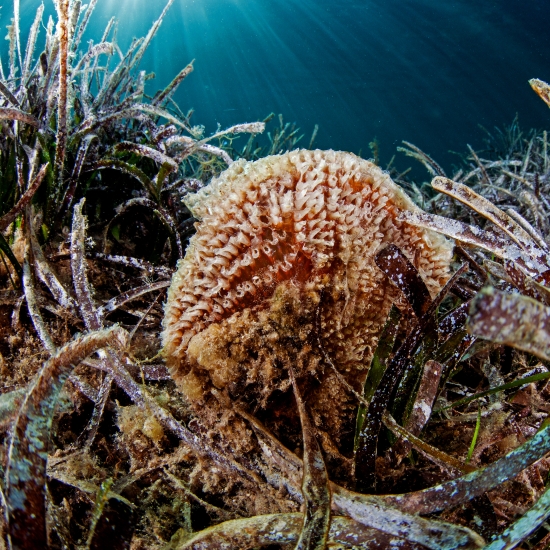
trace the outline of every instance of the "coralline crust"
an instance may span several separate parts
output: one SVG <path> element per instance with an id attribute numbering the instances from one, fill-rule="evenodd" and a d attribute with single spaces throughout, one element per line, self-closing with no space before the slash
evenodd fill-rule
<path id="1" fill-rule="evenodd" d="M 389 176 L 372 163 L 347 152 L 298 150 L 252 162 L 237 161 L 201 191 L 187 198 L 186 203 L 199 222 L 184 259 L 179 264 L 168 293 L 163 326 L 163 345 L 169 370 L 192 403 L 201 403 L 210 390 L 228 392 L 231 398 L 253 400 L 256 408 L 265 407 L 274 390 L 288 391 L 288 364 L 295 363 L 298 376 L 312 373 L 324 388 L 320 394 L 330 408 L 338 408 L 336 383 L 324 375 L 326 355 L 355 386 L 370 361 L 372 350 L 391 305 L 402 298 L 373 261 L 378 250 L 390 243 L 397 245 L 416 267 L 432 294 L 437 292 L 448 278 L 453 246 L 447 239 L 429 230 L 420 229 L 398 219 L 400 210 L 420 211 Z M 320 411 L 317 420 L 331 416 Z"/>

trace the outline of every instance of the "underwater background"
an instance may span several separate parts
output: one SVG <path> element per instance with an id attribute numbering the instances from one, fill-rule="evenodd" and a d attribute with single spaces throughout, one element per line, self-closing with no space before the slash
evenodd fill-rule
<path id="1" fill-rule="evenodd" d="M 243 550 L 278 543 L 302 547 L 422 548 L 549 549 L 550 485 L 550 195 L 548 3 L 399 2 L 365 3 L 141 0 L 62 0 L 34 0 L 0 0 L 0 25 L 6 26 L 0 81 L 0 548 L 180 550 L 223 544 Z M 304 130 L 303 148 L 320 127 L 314 146 L 355 151 L 383 167 L 334 151 L 282 152 L 296 147 L 295 126 Z M 83 358 L 106 346 L 112 350 L 78 366 Z M 397 193 L 392 178 L 423 211 Z M 485 141 L 482 125 L 498 137 Z"/>
<path id="2" fill-rule="evenodd" d="M 483 131 L 477 125 L 490 129 L 509 125 L 517 112 L 522 128 L 540 128 L 546 124 L 550 113 L 526 82 L 531 78 L 550 79 L 550 2 L 541 0 L 457 1 L 423 0 L 382 1 L 274 0 L 176 0 L 140 67 L 157 73 L 148 90 L 152 93 L 164 87 L 182 67 L 195 58 L 195 70 L 174 95 L 182 110 L 195 109 L 194 124 L 204 124 L 209 134 L 217 127 L 264 119 L 270 112 L 281 113 L 286 121 L 297 123 L 306 134 L 300 145 L 307 147 L 314 124 L 320 124 L 315 146 L 352 151 L 368 158 L 372 154 L 367 144 L 375 138 L 379 141 L 382 165 L 389 161 L 402 139 L 414 143 L 446 167 L 459 159 L 449 151 L 464 152 L 468 142 L 476 149 L 482 146 Z M 119 19 L 118 42 L 125 52 L 133 36 L 143 36 L 164 7 L 165 0 L 100 0 L 85 37 L 97 43 L 110 16 Z M 21 28 L 24 41 L 39 2 L 35 0 L 21 0 Z M 13 15 L 12 1 L 1 2 L 0 23 L 4 29 Z M 53 13 L 53 1 L 46 0 L 46 12 Z"/>

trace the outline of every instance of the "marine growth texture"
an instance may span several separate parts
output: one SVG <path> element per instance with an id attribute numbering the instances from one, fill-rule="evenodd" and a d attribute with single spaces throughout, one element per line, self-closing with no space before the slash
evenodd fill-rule
<path id="1" fill-rule="evenodd" d="M 386 173 L 370 162 L 346 152 L 297 150 L 251 162 L 237 161 L 209 185 L 186 199 L 186 204 L 200 221 L 169 288 L 162 334 L 166 360 L 172 374 L 192 402 L 200 402 L 208 388 L 227 391 L 236 399 L 250 393 L 262 407 L 273 390 L 288 388 L 288 362 L 294 362 L 298 377 L 310 370 L 322 383 L 323 357 L 327 355 L 352 384 L 363 376 L 391 304 L 403 299 L 374 262 L 375 253 L 390 242 L 400 248 L 418 270 L 433 295 L 448 278 L 453 246 L 442 236 L 398 220 L 399 210 L 420 211 Z M 322 346 L 326 355 L 318 352 Z"/>

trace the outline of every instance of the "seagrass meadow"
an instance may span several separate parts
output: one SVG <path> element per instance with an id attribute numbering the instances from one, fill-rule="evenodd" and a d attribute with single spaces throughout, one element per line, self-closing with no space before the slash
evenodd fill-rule
<path id="1" fill-rule="evenodd" d="M 274 114 L 207 133 L 173 98 L 195 68 L 188 59 L 165 88 L 150 94 L 153 77 L 140 63 L 174 1 L 169 0 L 147 34 L 122 50 L 117 41 L 117 22 L 111 19 L 102 34 L 84 44 L 97 1 L 56 0 L 54 19 L 41 6 L 23 44 L 17 0 L 0 69 L 0 546 L 6 549 L 368 549 L 550 549 L 550 423 L 550 151 L 547 131 L 523 131 L 517 123 L 487 133 L 482 149 L 466 148 L 452 173 L 411 142 L 403 142 L 389 165 L 380 166 L 378 143 L 372 140 L 370 161 L 348 152 L 314 150 L 318 127 L 307 138 L 297 126 Z M 533 78 L 531 87 L 550 108 L 550 86 Z M 408 162 L 423 169 L 431 183 L 412 176 Z"/>

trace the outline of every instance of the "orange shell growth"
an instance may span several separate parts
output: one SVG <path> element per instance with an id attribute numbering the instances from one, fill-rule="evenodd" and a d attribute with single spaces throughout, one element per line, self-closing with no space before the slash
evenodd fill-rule
<path id="1" fill-rule="evenodd" d="M 183 379 L 201 368 L 201 359 L 197 357 L 199 342 L 190 347 L 190 341 L 208 328 L 212 345 L 218 345 L 232 331 L 223 327 L 230 322 L 234 328 L 244 322 L 243 311 L 250 309 L 257 324 L 257 312 L 272 309 L 276 289 L 283 284 L 317 296 L 320 307 L 320 340 L 339 370 L 346 372 L 364 370 L 392 302 L 400 300 L 399 294 L 374 263 L 375 253 L 386 244 L 392 243 L 398 246 L 417 268 L 432 294 L 438 291 L 449 275 L 452 246 L 445 238 L 433 232 L 415 227 L 397 219 L 400 210 L 419 210 L 382 170 L 372 163 L 347 152 L 297 150 L 251 162 L 237 161 L 209 185 L 187 199 L 186 203 L 200 221 L 188 249 L 173 278 L 165 308 L 163 343 L 168 366 L 175 378 L 194 402 L 201 396 L 197 388 Z M 209 378 L 218 388 L 225 383 L 213 373 Z"/>

